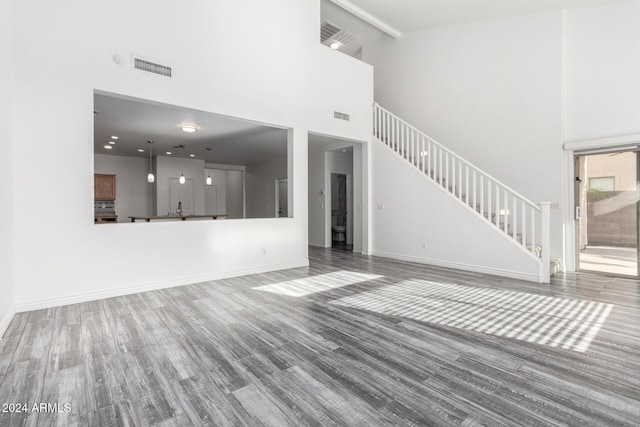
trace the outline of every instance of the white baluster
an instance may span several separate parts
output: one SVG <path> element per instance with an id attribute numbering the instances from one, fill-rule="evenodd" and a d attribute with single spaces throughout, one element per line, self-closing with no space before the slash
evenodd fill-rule
<path id="1" fill-rule="evenodd" d="M 445 152 L 445 178 L 444 182 L 445 188 L 449 187 L 451 182 L 451 179 L 449 175 L 449 153 L 447 152 Z"/>
<path id="2" fill-rule="evenodd" d="M 487 219 L 491 222 L 493 222 L 493 219 L 491 215 L 492 213 L 492 185 L 491 181 L 488 177 L 487 180 Z"/>
<path id="3" fill-rule="evenodd" d="M 401 146 L 401 153 L 402 157 L 406 159 L 406 151 L 405 144 L 406 146 L 405 133 L 405 128 L 399 121 L 398 124 L 399 135 Z"/>
<path id="4" fill-rule="evenodd" d="M 477 170 L 473 169 L 473 204 L 472 206 L 475 211 L 477 208 L 477 176 L 476 171 Z"/>
<path id="5" fill-rule="evenodd" d="M 495 225 L 499 228 L 500 216 L 500 191 L 498 183 L 496 181 L 495 186 L 495 213 L 494 217 L 495 221 Z"/>
<path id="6" fill-rule="evenodd" d="M 454 156 L 451 156 L 451 182 L 450 184 L 451 190 L 450 190 L 453 195 L 456 196 L 456 160 Z"/>
<path id="7" fill-rule="evenodd" d="M 418 160 L 416 154 L 416 142 L 417 144 L 416 137 L 416 131 L 413 129 L 411 129 L 411 136 L 412 156 L 412 162 L 414 166 L 418 167 Z"/>
<path id="8" fill-rule="evenodd" d="M 426 174 L 426 163 L 428 159 L 428 157 L 427 156 L 423 156 L 423 154 L 426 150 L 425 145 L 425 139 L 423 135 L 419 135 L 420 147 L 420 151 L 421 171 Z"/>
<path id="9" fill-rule="evenodd" d="M 521 223 L 522 236 L 521 241 L 522 239 L 522 244 L 526 249 L 526 236 L 527 238 L 526 232 L 527 228 L 526 221 L 526 205 L 524 199 L 521 203 L 522 213 L 521 212 L 522 218 L 522 225 Z"/>
<path id="10" fill-rule="evenodd" d="M 536 237 L 535 232 L 536 228 L 535 224 L 536 222 L 535 213 L 535 209 L 531 207 L 530 206 L 531 216 L 531 253 L 535 256 Z"/>
<path id="11" fill-rule="evenodd" d="M 439 156 L 439 161 L 438 176 L 439 184 L 442 185 L 443 185 L 443 157 L 442 148 L 438 146 Z"/>
<path id="12" fill-rule="evenodd" d="M 383 141 L 386 145 L 390 147 L 388 135 L 387 136 L 388 128 L 388 114 L 385 112 L 383 115 Z"/>
<path id="13" fill-rule="evenodd" d="M 484 206 L 485 208 L 484 195 L 484 175 L 480 174 L 480 210 L 481 214 L 484 218 L 485 213 Z"/>
<path id="14" fill-rule="evenodd" d="M 512 221 L 512 237 L 517 240 L 517 198 L 513 196 L 513 202 Z"/>
<path id="15" fill-rule="evenodd" d="M 378 106 L 374 104 L 374 112 L 373 110 L 374 119 L 373 117 L 374 123 L 374 135 L 377 137 L 375 138 L 379 138 L 378 127 L 378 115 L 379 111 L 377 107 Z"/>
<path id="16" fill-rule="evenodd" d="M 463 187 L 462 173 L 463 171 L 462 167 L 462 163 L 459 159 L 458 162 L 458 181 L 459 185 L 458 192 L 458 198 L 462 200 L 463 191 L 462 193 Z"/>
<path id="17" fill-rule="evenodd" d="M 508 235 L 509 231 L 509 227 L 510 217 L 509 212 L 508 193 L 505 189 L 504 194 L 504 211 L 503 222 L 504 220 L 503 227 L 503 231 Z"/>
<path id="18" fill-rule="evenodd" d="M 469 192 L 469 169 L 468 164 L 465 164 L 465 200 L 467 205 L 471 205 L 471 198 Z"/>

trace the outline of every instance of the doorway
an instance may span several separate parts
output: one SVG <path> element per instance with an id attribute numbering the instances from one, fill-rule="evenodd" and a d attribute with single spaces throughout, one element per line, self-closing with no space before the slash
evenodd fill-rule
<path id="1" fill-rule="evenodd" d="M 576 176 L 574 184 L 575 208 L 576 270 L 611 275 L 633 277 L 639 277 L 638 264 L 638 178 L 639 152 L 630 150 L 612 151 L 576 154 L 574 161 L 574 168 Z"/>
<path id="2" fill-rule="evenodd" d="M 368 244 L 367 171 L 367 144 L 364 142 L 317 134 L 309 132 L 308 151 L 308 225 L 309 245 L 325 248 L 334 247 L 357 253 L 368 253 Z M 346 187 L 346 196 L 341 198 L 346 200 L 346 208 L 339 206 L 339 187 Z M 339 235 L 335 232 L 334 227 L 344 227 L 344 231 L 338 228 Z M 339 178 L 343 184 L 337 183 Z"/>
<path id="3" fill-rule="evenodd" d="M 288 178 L 279 178 L 275 180 L 275 217 L 288 217 Z"/>
<path id="4" fill-rule="evenodd" d="M 349 173 L 330 173 L 330 186 L 331 230 L 331 247 L 334 248 L 353 251 L 353 222 L 351 214 L 350 214 L 353 202 L 352 195 L 352 181 Z"/>

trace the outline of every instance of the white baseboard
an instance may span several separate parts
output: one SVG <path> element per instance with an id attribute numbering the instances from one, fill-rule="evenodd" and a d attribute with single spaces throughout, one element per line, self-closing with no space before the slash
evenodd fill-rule
<path id="1" fill-rule="evenodd" d="M 57 298 L 30 301 L 16 304 L 15 312 L 23 312 L 55 307 L 121 296 L 186 285 L 216 280 L 262 273 L 281 270 L 305 267 L 309 265 L 308 259 L 299 261 L 290 263 L 267 266 L 250 269 L 227 272 L 204 276 L 193 277 L 170 281 L 143 284 L 130 286 L 122 288 L 73 295 Z"/>
<path id="2" fill-rule="evenodd" d="M 6 314 L 0 321 L 0 338 L 1 340 L 8 328 L 8 327 L 16 313 L 16 311 L 14 307 L 10 307 L 9 311 Z"/>
<path id="3" fill-rule="evenodd" d="M 379 251 L 372 251 L 370 255 L 399 260 L 424 264 L 441 267 L 478 273 L 486 274 L 509 278 L 528 281 L 537 282 L 539 281 L 538 275 L 488 267 L 472 265 L 460 263 L 413 256 Z"/>

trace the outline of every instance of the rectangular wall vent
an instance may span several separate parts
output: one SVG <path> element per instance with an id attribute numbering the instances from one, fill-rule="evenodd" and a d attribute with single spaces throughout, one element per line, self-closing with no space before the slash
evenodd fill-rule
<path id="1" fill-rule="evenodd" d="M 335 111 L 334 112 L 334 118 L 347 121 L 350 121 L 350 115 L 348 114 Z"/>
<path id="2" fill-rule="evenodd" d="M 329 21 L 326 21 L 322 24 L 321 29 L 321 43 L 323 43 L 338 33 L 341 29 L 337 26 Z"/>
<path id="3" fill-rule="evenodd" d="M 139 70 L 156 74 L 168 77 L 172 77 L 172 71 L 171 67 L 159 64 L 154 63 L 147 60 L 142 59 L 138 57 L 133 57 L 133 68 Z"/>

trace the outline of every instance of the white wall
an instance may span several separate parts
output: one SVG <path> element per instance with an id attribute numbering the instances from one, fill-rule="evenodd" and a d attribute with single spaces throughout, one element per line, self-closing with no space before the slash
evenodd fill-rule
<path id="1" fill-rule="evenodd" d="M 613 6 L 567 11 L 565 17 L 565 138 L 567 142 L 640 134 L 640 25 L 640 2 L 636 1 Z"/>
<path id="2" fill-rule="evenodd" d="M 14 257 L 13 252 L 14 232 L 13 173 L 13 149 L 12 145 L 13 137 L 12 121 L 13 115 L 13 65 L 11 3 L 7 0 L 0 0 L 0 95 L 0 147 L 0 198 L 3 202 L 0 211 L 0 338 L 2 337 L 14 314 L 14 294 L 13 290 L 14 280 Z"/>
<path id="3" fill-rule="evenodd" d="M 275 209 L 276 179 L 287 177 L 287 156 L 285 156 L 261 162 L 246 165 L 246 182 L 245 186 L 246 192 L 246 214 L 247 218 L 275 218 Z M 289 205 L 296 202 L 295 201 L 289 201 Z"/>
<path id="4" fill-rule="evenodd" d="M 245 172 L 237 170 L 226 170 L 226 212 L 229 219 L 240 218 L 244 218 L 244 202 L 245 198 L 244 189 L 244 180 Z"/>
<path id="5" fill-rule="evenodd" d="M 375 97 L 379 103 L 534 202 L 549 201 L 555 204 L 551 211 L 552 229 L 551 256 L 561 258 L 563 254 L 562 221 L 560 206 L 562 201 L 562 94 L 561 90 L 562 50 L 562 12 L 553 12 L 408 33 L 398 40 L 380 39 L 363 47 L 363 59 L 375 66 Z M 385 232 L 376 226 L 372 231 L 374 235 Z M 399 223 L 407 221 L 400 215 L 394 219 Z"/>
<path id="6" fill-rule="evenodd" d="M 309 245 L 321 247 L 327 247 L 326 236 L 326 217 L 325 201 L 329 202 L 326 197 L 325 182 L 325 148 L 321 146 L 309 144 L 308 169 L 308 237 Z"/>
<path id="7" fill-rule="evenodd" d="M 370 145 L 372 162 L 371 181 L 373 210 L 371 215 L 373 231 L 372 254 L 382 256 L 448 267 L 537 281 L 539 270 L 539 262 L 518 247 L 500 231 L 487 225 L 483 219 L 457 199 L 453 198 L 445 189 L 433 183 L 415 168 L 406 167 L 406 161 L 377 140 Z M 389 172 L 393 170 L 393 179 L 389 179 Z M 409 192 L 414 197 L 406 197 Z M 428 248 L 423 248 L 425 242 Z"/>
<path id="8" fill-rule="evenodd" d="M 118 217 L 118 222 L 130 222 L 129 216 L 148 216 L 152 215 L 153 208 L 152 203 L 152 190 L 155 187 L 147 182 L 148 166 L 148 161 L 143 158 L 106 155 L 95 155 L 94 170 L 96 174 L 112 174 L 116 175 L 116 201 L 115 206 Z"/>
<path id="9" fill-rule="evenodd" d="M 13 13 L 16 76 L 14 130 L 15 203 L 22 212 L 15 220 L 15 233 L 21 237 L 14 243 L 16 297 L 20 310 L 252 272 L 299 266 L 307 264 L 307 134 L 309 130 L 355 140 L 367 140 L 371 134 L 372 67 L 318 44 L 320 17 L 319 1 L 277 0 L 269 1 L 215 2 L 195 0 L 185 9 L 168 0 L 113 1 L 102 3 L 68 0 L 52 3 L 30 0 L 15 1 Z M 90 223 L 93 215 L 93 93 L 94 89 L 292 128 L 292 170 L 294 217 L 284 220 L 213 221 L 130 223 L 112 227 L 97 227 Z M 130 70 L 131 52 L 174 68 L 172 79 Z M 40 213 L 42 204 L 54 204 L 64 199 L 66 210 L 54 211 L 44 219 Z M 335 110 L 352 114 L 350 123 L 332 118 Z M 118 66 L 112 58 L 116 53 L 125 60 Z M 109 267 L 109 275 L 94 274 Z M 340 79 L 327 79 L 326 75 L 341 75 Z M 117 22 L 117 31 L 108 30 Z M 42 183 L 42 175 L 52 179 Z M 169 245 L 182 250 L 166 250 Z"/>

